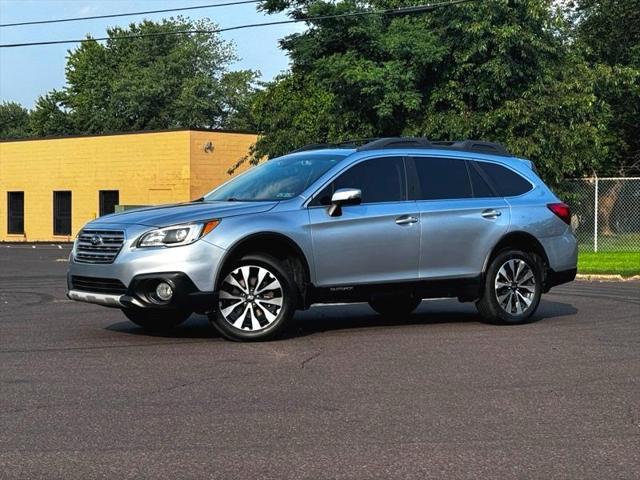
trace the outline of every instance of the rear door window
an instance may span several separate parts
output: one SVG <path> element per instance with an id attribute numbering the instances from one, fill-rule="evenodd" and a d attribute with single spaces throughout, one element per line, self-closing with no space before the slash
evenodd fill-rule
<path id="1" fill-rule="evenodd" d="M 415 166 L 418 185 L 415 193 L 416 199 L 421 200 L 463 199 L 472 197 L 471 185 L 467 168 L 466 161 L 461 159 L 430 157 L 413 157 Z"/>
<path id="2" fill-rule="evenodd" d="M 492 186 L 499 196 L 508 197 L 521 195 L 529 191 L 533 188 L 532 184 L 521 176 L 513 171 L 503 166 L 494 163 L 484 162 L 474 162 L 491 182 Z"/>

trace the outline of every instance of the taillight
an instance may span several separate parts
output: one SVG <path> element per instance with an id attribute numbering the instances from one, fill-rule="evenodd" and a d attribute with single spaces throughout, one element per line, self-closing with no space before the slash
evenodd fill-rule
<path id="1" fill-rule="evenodd" d="M 551 211 L 568 225 L 572 224 L 571 223 L 571 210 L 569 206 L 563 203 L 553 203 L 546 205 Z"/>

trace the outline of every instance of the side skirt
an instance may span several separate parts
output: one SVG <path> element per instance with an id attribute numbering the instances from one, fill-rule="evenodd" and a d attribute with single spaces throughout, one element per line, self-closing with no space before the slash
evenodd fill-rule
<path id="1" fill-rule="evenodd" d="M 378 284 L 343 285 L 320 287 L 310 284 L 305 289 L 305 308 L 314 303 L 338 303 L 365 302 L 375 299 L 397 295 L 408 294 L 419 299 L 432 298 L 456 297 L 461 301 L 475 301 L 481 294 L 482 275 L 474 277 L 460 279 L 430 280 L 411 282 L 402 282 Z"/>

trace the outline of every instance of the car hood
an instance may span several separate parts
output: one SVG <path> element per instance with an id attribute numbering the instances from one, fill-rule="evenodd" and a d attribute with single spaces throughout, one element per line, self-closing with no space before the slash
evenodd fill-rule
<path id="1" fill-rule="evenodd" d="M 135 224 L 156 227 L 160 227 L 221 218 L 238 215 L 265 212 L 273 208 L 278 202 L 223 202 L 196 202 L 158 206 L 154 207 L 136 209 L 101 217 L 90 223 L 109 224 Z"/>

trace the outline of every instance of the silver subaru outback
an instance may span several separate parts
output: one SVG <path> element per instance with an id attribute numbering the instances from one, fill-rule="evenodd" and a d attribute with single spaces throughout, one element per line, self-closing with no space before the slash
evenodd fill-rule
<path id="1" fill-rule="evenodd" d="M 557 284 L 572 281 L 576 276 L 577 242 L 570 226 L 571 212 L 538 177 L 532 162 L 512 156 L 499 144 L 475 141 L 433 142 L 420 138 L 383 138 L 356 146 L 352 143 L 306 147 L 253 168 L 193 202 L 135 210 L 102 217 L 87 224 L 78 235 L 70 257 L 68 298 L 120 309 L 131 321 L 151 331 L 175 327 L 195 312 L 207 314 L 213 326 L 226 338 L 237 340 L 263 340 L 277 335 L 297 309 L 306 309 L 315 303 L 366 302 L 381 315 L 403 316 L 412 313 L 424 298 L 456 297 L 462 302 L 475 302 L 480 315 L 489 322 L 515 325 L 531 319 L 544 293 Z"/>

